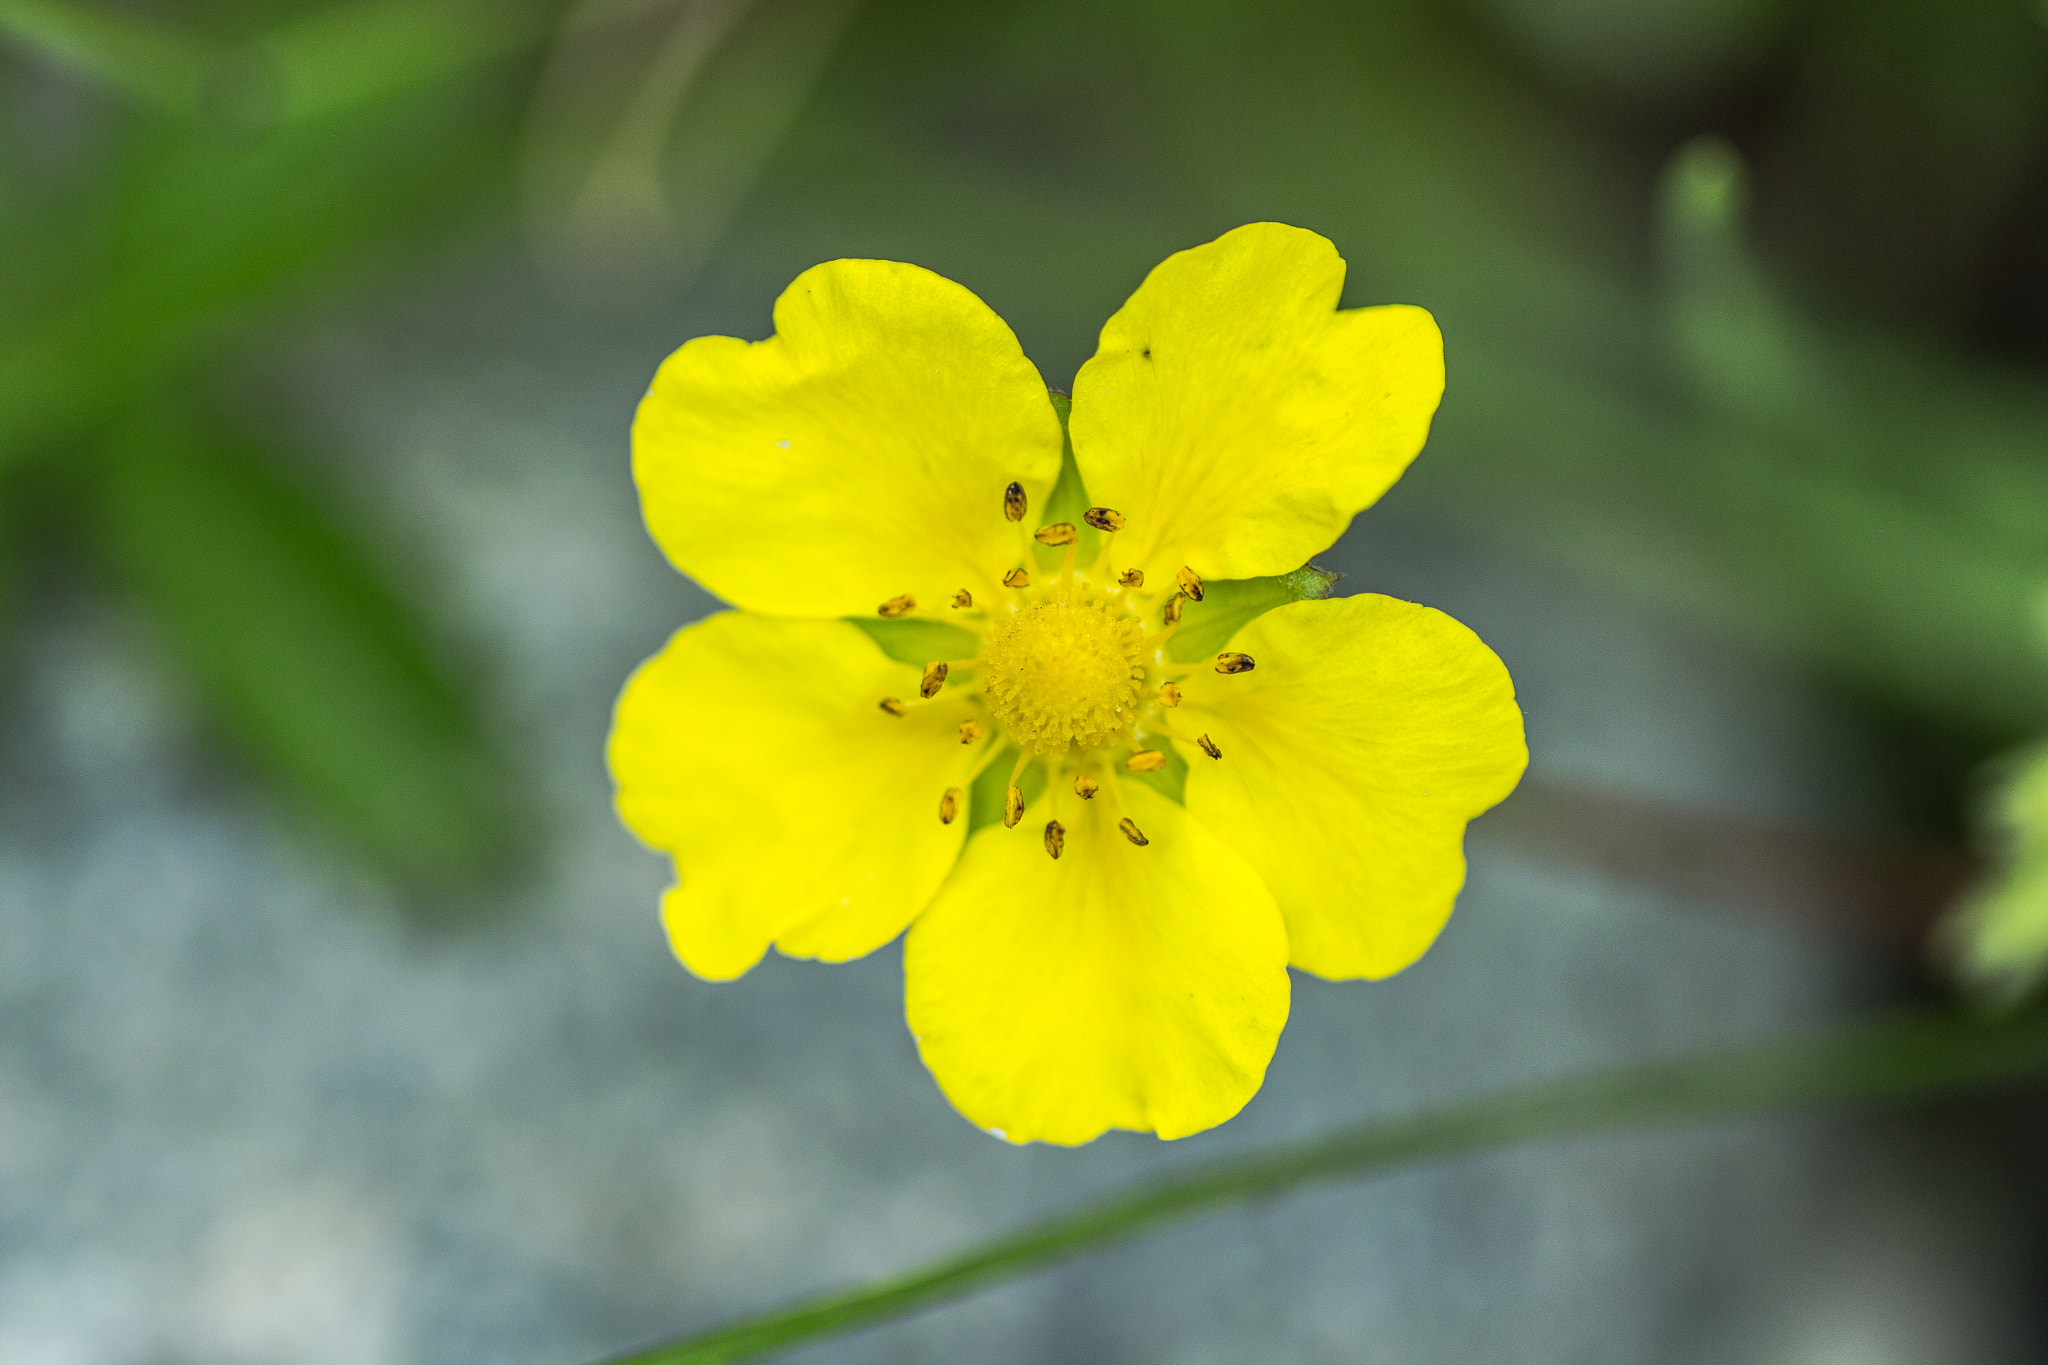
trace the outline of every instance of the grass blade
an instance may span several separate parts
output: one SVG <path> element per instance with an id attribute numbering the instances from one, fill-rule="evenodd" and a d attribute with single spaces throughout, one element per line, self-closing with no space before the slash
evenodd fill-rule
<path id="1" fill-rule="evenodd" d="M 1861 1026 L 1813 1038 L 1775 1042 L 1536 1085 L 1399 1119 L 1369 1123 L 1269 1152 L 1219 1161 L 1036 1224 L 912 1271 L 616 1359 L 612 1365 L 714 1365 L 753 1358 L 900 1317 L 1225 1206 L 1287 1194 L 1317 1182 L 1365 1177 L 1413 1163 L 1534 1141 L 1660 1122 L 1708 1119 L 1820 1104 L 1917 1100 L 2048 1074 L 2048 1012 L 2001 1019 L 1915 1017 Z"/>

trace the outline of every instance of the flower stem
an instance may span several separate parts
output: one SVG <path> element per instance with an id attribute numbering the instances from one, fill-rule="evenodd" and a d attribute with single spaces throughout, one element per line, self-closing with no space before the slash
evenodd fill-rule
<path id="1" fill-rule="evenodd" d="M 1223 1159 L 1023 1228 L 917 1269 L 616 1359 L 615 1365 L 704 1365 L 748 1359 L 907 1314 L 1226 1205 L 1278 1196 L 1315 1182 L 1375 1174 L 1406 1164 L 1519 1143 L 1646 1123 L 1710 1118 L 1829 1103 L 1915 1100 L 2048 1074 L 2048 1010 L 1998 1019 L 1914 1015 L 1806 1038 L 1749 1045 L 1700 1056 L 1542 1083 L 1393 1120 L 1375 1121 L 1261 1154 Z"/>

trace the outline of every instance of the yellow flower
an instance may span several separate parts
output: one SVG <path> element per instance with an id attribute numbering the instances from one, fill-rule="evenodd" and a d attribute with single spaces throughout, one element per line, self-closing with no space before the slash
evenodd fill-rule
<path id="1" fill-rule="evenodd" d="M 650 530 L 677 567 L 738 608 L 682 630 L 632 678 L 620 699 L 609 751 L 623 821 L 677 864 L 662 918 L 680 961 L 704 978 L 736 978 L 767 951 L 843 962 L 905 932 L 906 1014 L 926 1064 L 963 1114 L 1011 1141 L 1084 1142 L 1113 1126 L 1181 1137 L 1228 1120 L 1258 1089 L 1288 1012 L 1290 964 L 1329 978 L 1384 978 L 1419 958 L 1444 925 L 1464 877 L 1463 827 L 1514 788 L 1527 757 L 1508 673 L 1470 630 L 1434 610 L 1379 596 L 1294 601 L 1268 609 L 1186 661 L 1175 642 L 1287 595 L 1247 581 L 1296 570 L 1391 485 L 1422 445 L 1442 388 L 1441 341 L 1428 313 L 1404 306 L 1337 311 L 1344 266 L 1329 241 L 1298 228 L 1256 223 L 1164 261 L 1106 326 L 1070 400 L 1051 394 L 1007 326 L 967 289 L 910 264 L 844 259 L 805 271 L 778 300 L 770 339 L 698 338 L 665 361 L 634 422 L 634 468 Z"/>

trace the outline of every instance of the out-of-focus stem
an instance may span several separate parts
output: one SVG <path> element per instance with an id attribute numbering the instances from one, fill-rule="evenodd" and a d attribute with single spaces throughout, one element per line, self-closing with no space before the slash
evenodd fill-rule
<path id="1" fill-rule="evenodd" d="M 1884 1021 L 1819 1036 L 1757 1044 L 1701 1056 L 1539 1084 L 1394 1120 L 1375 1121 L 1262 1154 L 1227 1159 L 1088 1205 L 911 1271 L 617 1359 L 613 1365 L 704 1365 L 748 1359 L 905 1315 L 1224 1206 L 1281 1196 L 1317 1182 L 1368 1176 L 1413 1163 L 1510 1145 L 1649 1123 L 1707 1119 L 1821 1104 L 1916 1100 L 2048 1074 L 2048 1011 L 1993 1020 L 1924 1016 Z"/>

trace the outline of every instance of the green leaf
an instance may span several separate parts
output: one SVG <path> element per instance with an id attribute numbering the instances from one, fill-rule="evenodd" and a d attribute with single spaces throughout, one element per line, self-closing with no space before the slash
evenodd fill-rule
<path id="1" fill-rule="evenodd" d="M 99 511 L 104 550 L 151 611 L 218 725 L 283 789 L 373 862 L 408 881 L 441 886 L 477 881 L 496 870 L 514 846 L 513 781 L 482 732 L 473 678 L 458 681 L 445 666 L 413 613 L 361 550 L 305 492 L 285 481 L 253 447 L 184 419 L 161 416 L 120 430 L 104 462 Z"/>
<path id="2" fill-rule="evenodd" d="M 2048 1013 L 1998 1020 L 1913 1017 L 1537 1085 L 1352 1128 L 1260 1153 L 1213 1161 L 999 1237 L 916 1269 L 617 1359 L 610 1365 L 716 1365 L 759 1357 L 900 1317 L 1220 1208 L 1281 1195 L 1321 1182 L 1370 1176 L 1431 1160 L 1518 1144 L 1646 1124 L 1716 1118 L 1822 1104 L 1918 1100 L 2048 1074 Z"/>
<path id="3" fill-rule="evenodd" d="M 1941 930 L 1953 967 L 1965 986 L 1990 1004 L 2010 1007 L 2036 993 L 2048 978 L 2048 744 L 2038 744 L 2021 753 L 2008 756 L 2000 765 L 1999 784 L 1990 811 L 1991 838 L 2000 857 L 1995 871 L 1953 914 Z"/>
<path id="4" fill-rule="evenodd" d="M 1184 601 L 1182 627 L 1169 643 L 1169 651 L 1176 660 L 1190 662 L 1221 652 L 1244 625 L 1273 608 L 1296 601 L 1328 598 L 1341 575 L 1306 566 L 1287 574 L 1240 580 L 1222 580 L 1205 583 L 1202 602 Z"/>
<path id="5" fill-rule="evenodd" d="M 383 104 L 446 84 L 481 65 L 513 53 L 540 37 L 542 29 L 532 5 L 477 4 L 467 0 L 358 0 L 330 6 L 264 34 L 249 49 L 273 71 L 279 88 L 276 115 L 280 121 L 320 118 Z"/>
<path id="6" fill-rule="evenodd" d="M 447 3 L 405 7 L 371 0 L 263 35 L 218 70 L 248 88 L 221 88 L 247 126 L 232 132 L 191 119 L 132 119 L 112 132 L 95 192 L 35 227 L 42 239 L 91 245 L 66 260 L 69 276 L 30 316 L 0 316 L 0 464 L 93 435 L 114 415 L 177 387 L 200 365 L 291 304 L 353 282 L 482 204 L 509 179 L 515 113 L 508 84 L 491 76 L 523 31 L 492 10 Z M 419 41 L 381 63 L 338 72 L 333 63 L 402 35 Z"/>
<path id="7" fill-rule="evenodd" d="M 193 112 L 201 81 L 218 56 L 211 44 L 102 4 L 68 3 L 64 0 L 0 0 L 0 36 L 99 80 L 164 111 L 185 114 Z"/>
<path id="8" fill-rule="evenodd" d="M 182 118 L 253 112 L 240 98 L 263 88 L 265 123 L 320 116 L 433 84 L 477 62 L 508 52 L 539 35 L 533 7 L 465 3 L 461 0 L 364 0 L 328 6 L 241 43 L 192 34 L 102 5 L 58 0 L 0 0 L 0 36 L 137 97 L 160 114 Z"/>

